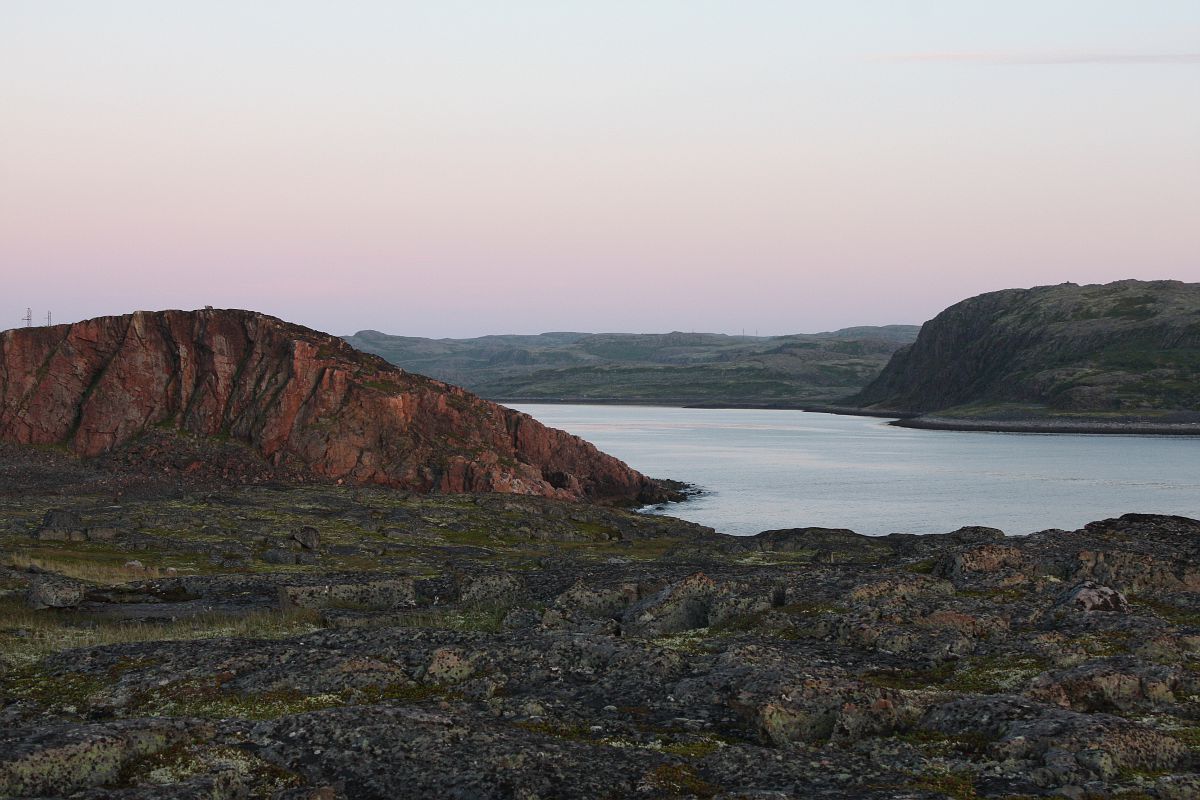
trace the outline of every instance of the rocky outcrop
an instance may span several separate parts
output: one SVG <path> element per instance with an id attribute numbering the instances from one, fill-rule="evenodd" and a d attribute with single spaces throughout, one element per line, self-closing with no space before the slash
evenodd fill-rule
<path id="1" fill-rule="evenodd" d="M 66 724 L 40 731 L 33 735 L 12 736 L 6 733 L 0 743 L 6 757 L 0 765 L 0 797 L 63 796 L 81 789 L 116 780 L 124 767 L 137 760 L 159 753 L 184 740 L 203 737 L 210 733 L 202 726 L 190 721 L 170 720 L 140 720 L 107 725 L 88 725 Z"/>
<path id="2" fill-rule="evenodd" d="M 34 609 L 57 608 L 69 608 L 79 605 L 83 600 L 85 587 L 79 582 L 56 576 L 36 576 L 30 582 L 27 590 L 26 599 L 28 606 Z"/>
<path id="3" fill-rule="evenodd" d="M 1069 424 L 1071 415 L 1119 412 L 1164 423 L 1196 421 L 1200 398 L 1200 285 L 1168 281 L 1145 282 L 1129 280 L 1102 285 L 1066 284 L 988 293 L 954 304 L 924 325 L 915 343 L 897 352 L 879 376 L 849 402 L 867 408 L 919 414 L 951 411 L 952 416 L 1025 419 L 1049 411 Z M 946 426 L 940 415 L 934 422 Z"/>
<path id="4" fill-rule="evenodd" d="M 1099 585 L 1092 581 L 1086 581 L 1065 593 L 1061 603 L 1065 607 L 1088 611 L 1104 611 L 1122 613 L 1129 613 L 1130 607 L 1127 598 L 1120 592 L 1108 587 Z"/>
<path id="5" fill-rule="evenodd" d="M 487 402 L 455 386 L 403 371 L 376 357 L 359 352 L 337 338 L 250 311 L 211 310 L 143 312 L 52 327 L 11 330 L 0 334 L 0 441 L 22 444 L 63 445 L 84 458 L 109 453 L 148 433 L 174 432 L 248 444 L 273 469 L 316 479 L 440 492 L 488 491 L 617 502 L 652 501 L 668 494 L 659 485 L 575 436 L 545 427 L 527 415 Z M 184 468 L 204 468 L 202 457 Z"/>
<path id="6" fill-rule="evenodd" d="M 1136 514 L 1016 538 L 979 526 L 933 536 L 889 535 L 872 548 L 852 531 L 814 528 L 769 533 L 744 549 L 729 548 L 731 538 L 667 517 L 535 497 L 424 495 L 324 485 L 220 488 L 202 495 L 109 503 L 91 493 L 65 499 L 59 482 L 40 493 L 1 494 L 0 553 L 28 549 L 41 522 L 128 530 L 121 541 L 147 568 L 125 572 L 112 549 L 40 543 L 35 572 L 0 569 L 0 600 L 39 580 L 68 581 L 45 570 L 93 575 L 78 606 L 11 614 L 0 641 L 0 796 L 123 798 L 273 797 L 280 800 L 358 798 L 805 798 L 836 800 L 1034 797 L 1193 800 L 1200 792 L 1200 520 Z M 291 570 L 250 558 L 265 547 L 312 559 Z M 201 566 L 195 574 L 155 575 L 149 571 L 168 562 Z M 314 549 L 291 537 L 318 530 Z"/>

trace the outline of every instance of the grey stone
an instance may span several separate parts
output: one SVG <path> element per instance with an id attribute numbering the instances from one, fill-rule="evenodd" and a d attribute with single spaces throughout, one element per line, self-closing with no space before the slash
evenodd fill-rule
<path id="1" fill-rule="evenodd" d="M 1060 602 L 1061 605 L 1086 611 L 1103 611 L 1129 614 L 1130 607 L 1126 597 L 1121 592 L 1107 586 L 1100 585 L 1092 581 L 1085 581 L 1064 594 Z"/>
<path id="2" fill-rule="evenodd" d="M 41 575 L 35 577 L 31 580 L 27 590 L 26 597 L 27 604 L 33 609 L 58 608 L 68 608 L 77 606 L 84 600 L 84 586 L 78 582 L 56 576 Z"/>
<path id="3" fill-rule="evenodd" d="M 272 548 L 263 552 L 260 557 L 263 562 L 280 565 L 289 565 L 297 563 L 297 553 L 283 548 Z"/>
<path id="4" fill-rule="evenodd" d="M 303 526 L 292 534 L 291 538 L 305 548 L 310 550 L 314 550 L 318 548 L 320 543 L 320 538 L 318 530 L 312 526 Z"/>

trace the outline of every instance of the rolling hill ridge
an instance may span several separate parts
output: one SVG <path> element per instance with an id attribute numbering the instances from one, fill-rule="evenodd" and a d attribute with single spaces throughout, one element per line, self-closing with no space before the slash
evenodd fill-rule
<path id="1" fill-rule="evenodd" d="M 917 326 L 854 327 L 833 332 L 772 337 L 735 336 L 707 333 L 638 334 L 557 332 L 530 336 L 488 336 L 471 339 L 429 339 L 389 335 L 367 330 L 344 338 L 357 348 L 380 356 L 399 366 L 463 386 L 483 396 L 500 401 L 570 401 L 696 404 L 796 405 L 826 402 L 858 390 L 877 374 L 893 351 L 916 338 Z"/>

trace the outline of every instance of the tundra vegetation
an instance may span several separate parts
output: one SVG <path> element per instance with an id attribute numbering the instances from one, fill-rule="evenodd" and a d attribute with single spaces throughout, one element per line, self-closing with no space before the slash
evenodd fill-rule
<path id="1" fill-rule="evenodd" d="M 863 537 L 846 530 L 796 529 L 737 538 L 667 517 L 544 498 L 495 494 L 423 495 L 349 486 L 203 483 L 180 474 L 126 481 L 99 461 L 80 462 L 52 449 L 4 448 L 8 481 L 0 495 L 0 796 L 108 798 L 625 797 L 1017 798 L 1030 797 L 1192 798 L 1200 785 L 1200 521 L 1138 514 L 1015 539 L 982 527 L 926 536 Z"/>
<path id="2" fill-rule="evenodd" d="M 461 339 L 427 339 L 364 331 L 344 338 L 356 348 L 379 356 L 405 369 L 443 379 L 497 401 L 547 401 L 786 406 L 827 403 L 861 390 L 883 368 L 892 352 L 916 339 L 918 325 L 849 328 L 833 332 L 765 337 L 705 333 L 627 334 L 548 333 L 530 336 L 506 335 Z"/>

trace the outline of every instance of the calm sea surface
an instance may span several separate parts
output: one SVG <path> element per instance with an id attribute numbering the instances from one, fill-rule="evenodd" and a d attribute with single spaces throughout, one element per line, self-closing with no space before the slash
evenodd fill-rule
<path id="1" fill-rule="evenodd" d="M 1018 434 L 929 431 L 896 428 L 879 419 L 778 410 L 710 410 L 622 406 L 540 405 L 515 406 L 549 425 L 579 435 L 650 476 L 678 479 L 699 485 L 706 494 L 682 504 L 671 504 L 664 512 L 735 534 L 749 534 L 768 529 L 807 526 L 847 527 L 866 534 L 947 532 L 964 525 L 988 525 L 1016 535 L 1051 528 L 1075 529 L 1088 522 L 1129 512 L 1166 513 L 1200 518 L 1200 438 Z"/>

